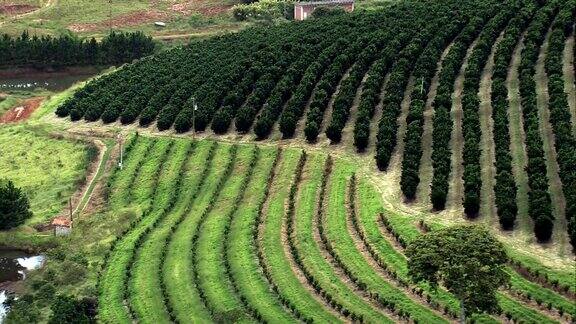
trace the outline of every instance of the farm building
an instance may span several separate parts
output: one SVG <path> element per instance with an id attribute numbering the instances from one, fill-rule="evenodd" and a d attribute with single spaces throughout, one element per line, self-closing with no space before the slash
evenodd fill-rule
<path id="1" fill-rule="evenodd" d="M 60 216 L 52 220 L 51 224 L 54 230 L 54 235 L 59 236 L 69 235 L 71 231 L 72 225 L 72 221 L 68 218 L 64 216 Z"/>
<path id="2" fill-rule="evenodd" d="M 337 7 L 341 7 L 346 11 L 350 12 L 354 10 L 354 0 L 324 0 L 320 1 L 314 1 L 300 2 L 296 2 L 294 6 L 294 20 L 303 20 L 309 17 L 316 8 L 321 7 L 331 7 L 329 8 Z"/>

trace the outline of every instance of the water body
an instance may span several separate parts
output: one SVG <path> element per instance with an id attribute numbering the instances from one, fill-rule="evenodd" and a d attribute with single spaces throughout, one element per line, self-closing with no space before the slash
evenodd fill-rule
<path id="1" fill-rule="evenodd" d="M 7 282 L 13 282 L 22 280 L 26 278 L 26 273 L 33 270 L 40 268 L 43 264 L 45 260 L 45 257 L 41 255 L 31 255 L 21 251 L 15 250 L 0 250 L 0 283 Z M 0 289 L 0 322 L 1 324 L 8 310 L 4 304 L 8 296 L 6 291 Z"/>
<path id="2" fill-rule="evenodd" d="M 59 92 L 67 89 L 75 83 L 86 80 L 99 72 L 98 70 L 88 68 L 86 69 L 57 71 L 49 72 L 42 72 L 31 70 L 21 70 L 13 72 L 0 71 L 0 91 L 21 91 L 25 90 L 28 91 L 40 88 L 55 92 Z"/>

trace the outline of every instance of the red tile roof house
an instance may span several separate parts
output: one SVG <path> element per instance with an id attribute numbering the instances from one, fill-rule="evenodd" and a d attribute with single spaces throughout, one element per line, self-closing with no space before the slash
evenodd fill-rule
<path id="1" fill-rule="evenodd" d="M 317 7 L 342 7 L 346 11 L 350 12 L 354 10 L 354 0 L 320 0 L 322 1 L 295 2 L 294 7 L 294 20 L 303 20 L 309 17 L 312 13 Z"/>

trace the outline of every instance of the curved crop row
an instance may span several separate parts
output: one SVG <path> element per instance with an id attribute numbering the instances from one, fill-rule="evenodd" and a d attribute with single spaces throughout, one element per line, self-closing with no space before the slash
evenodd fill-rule
<path id="1" fill-rule="evenodd" d="M 556 159 L 559 166 L 559 174 L 562 184 L 563 193 L 566 200 L 566 218 L 568 222 L 568 232 L 573 249 L 576 249 L 576 155 L 576 139 L 573 134 L 570 110 L 568 103 L 568 96 L 564 89 L 563 70 L 563 51 L 566 40 L 573 31 L 573 24 L 576 19 L 576 3 L 568 1 L 564 3 L 552 26 L 545 66 L 546 72 L 549 79 L 548 83 L 550 119 L 555 137 Z"/>
<path id="2" fill-rule="evenodd" d="M 496 181 L 494 189 L 496 206 L 500 224 L 503 229 L 508 230 L 513 228 L 518 210 L 516 198 L 517 188 L 512 169 L 512 161 L 508 115 L 509 102 L 506 81 L 508 74 L 508 70 L 514 50 L 523 32 L 537 8 L 537 3 L 531 3 L 527 8 L 511 19 L 495 51 L 491 93 L 492 117 L 494 125 L 494 132 Z"/>
<path id="3" fill-rule="evenodd" d="M 522 53 L 521 61 L 519 69 L 520 73 L 520 92 L 524 125 L 524 130 L 526 134 L 526 147 L 528 159 L 527 171 L 529 186 L 529 214 L 534 222 L 534 232 L 539 241 L 547 241 L 551 238 L 554 222 L 554 216 L 552 212 L 551 200 L 545 162 L 542 136 L 539 129 L 539 121 L 536 95 L 535 68 L 541 45 L 556 13 L 556 1 L 550 1 L 537 13 L 527 30 L 525 38 L 525 47 Z"/>

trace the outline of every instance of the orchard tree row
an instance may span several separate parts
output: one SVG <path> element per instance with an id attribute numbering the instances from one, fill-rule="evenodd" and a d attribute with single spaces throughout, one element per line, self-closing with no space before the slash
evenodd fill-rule
<path id="1" fill-rule="evenodd" d="M 549 45 L 545 65 L 546 72 L 549 79 L 548 83 L 550 120 L 555 137 L 556 159 L 560 168 L 559 173 L 566 202 L 565 216 L 568 222 L 568 231 L 572 247 L 576 246 L 576 139 L 573 134 L 567 95 L 564 89 L 563 68 L 563 51 L 567 39 L 573 31 L 573 25 L 576 20 L 576 3 L 572 1 L 567 1 L 560 7 L 559 12 L 553 24 L 549 39 Z"/>

